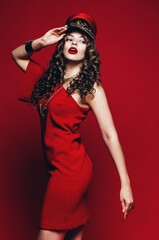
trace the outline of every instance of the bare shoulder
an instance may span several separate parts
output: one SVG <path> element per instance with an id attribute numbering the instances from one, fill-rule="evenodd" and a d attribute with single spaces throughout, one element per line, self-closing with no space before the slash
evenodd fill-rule
<path id="1" fill-rule="evenodd" d="M 93 92 L 93 96 L 92 94 L 87 94 L 86 99 L 87 104 L 92 108 L 95 104 L 97 104 L 102 100 L 104 99 L 102 98 L 106 98 L 106 96 L 105 92 L 101 83 L 100 82 L 98 86 L 97 82 L 95 82 L 93 86 L 93 88 L 96 90 Z"/>

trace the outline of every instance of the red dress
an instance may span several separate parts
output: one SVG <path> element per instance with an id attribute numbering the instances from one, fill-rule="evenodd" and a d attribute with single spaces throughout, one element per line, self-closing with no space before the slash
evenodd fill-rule
<path id="1" fill-rule="evenodd" d="M 43 203 L 41 217 L 40 228 L 54 230 L 58 230 L 71 229 L 81 225 L 87 222 L 90 216 L 90 212 L 88 204 L 88 191 L 92 176 L 92 163 L 82 144 L 80 135 L 77 131 L 81 122 L 87 117 L 87 115 L 91 108 L 80 107 L 71 95 L 67 94 L 66 90 L 63 86 L 49 102 L 47 116 L 45 121 L 41 119 L 41 129 L 42 143 L 47 171 L 49 175 L 49 179 Z M 18 100 L 29 102 L 31 94 L 35 84 L 43 73 L 44 73 L 45 69 L 33 60 L 31 59 L 26 70 L 24 79 L 21 86 Z M 60 88 L 58 83 L 54 89 L 54 93 Z M 37 109 L 39 109 L 39 100 Z"/>

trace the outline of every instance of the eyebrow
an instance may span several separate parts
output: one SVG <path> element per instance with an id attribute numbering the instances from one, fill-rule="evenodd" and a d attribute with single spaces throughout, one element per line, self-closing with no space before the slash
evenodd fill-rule
<path id="1" fill-rule="evenodd" d="M 67 35 L 69 36 L 73 36 L 75 35 L 69 34 Z M 84 38 L 81 34 L 80 37 L 83 37 Z"/>

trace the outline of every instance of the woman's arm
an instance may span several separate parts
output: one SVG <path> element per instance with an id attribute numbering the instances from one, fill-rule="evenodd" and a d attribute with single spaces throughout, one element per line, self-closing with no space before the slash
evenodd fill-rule
<path id="1" fill-rule="evenodd" d="M 66 31 L 67 27 L 67 25 L 65 25 L 65 26 L 57 28 L 55 28 L 50 30 L 41 37 L 37 39 L 35 39 L 32 43 L 32 47 L 35 52 L 43 48 L 51 45 L 57 42 L 63 38 L 65 34 L 64 32 Z M 11 54 L 12 57 L 15 62 L 20 68 L 22 70 L 25 72 L 31 56 L 34 53 L 30 53 L 28 54 L 25 50 L 25 44 L 23 44 L 12 51 Z"/>
<path id="2" fill-rule="evenodd" d="M 25 72 L 31 56 L 34 53 L 27 53 L 25 50 L 25 44 L 22 45 L 13 50 L 11 53 L 13 59 L 20 69 Z M 43 47 L 43 43 L 41 39 L 42 38 L 37 38 L 39 39 L 35 39 L 32 43 L 32 47 L 35 52 L 39 50 Z"/>
<path id="3" fill-rule="evenodd" d="M 95 95 L 94 93 L 94 97 L 91 101 L 92 96 L 87 94 L 86 99 L 86 100 L 89 105 L 92 109 L 93 113 L 94 113 L 100 128 L 103 140 L 107 147 L 110 153 L 117 168 L 119 175 L 121 183 L 120 199 L 124 213 L 124 218 L 126 218 L 132 206 L 133 201 L 133 197 L 130 185 L 130 181 L 126 167 L 125 159 L 124 156 L 120 142 L 118 136 L 108 104 L 108 103 L 105 92 L 101 84 L 99 87 L 95 82 L 94 87 L 96 90 Z"/>

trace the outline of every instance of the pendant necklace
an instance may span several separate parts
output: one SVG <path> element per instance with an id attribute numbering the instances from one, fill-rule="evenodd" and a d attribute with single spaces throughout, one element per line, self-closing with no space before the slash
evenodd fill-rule
<path id="1" fill-rule="evenodd" d="M 79 72 L 78 73 L 73 75 L 73 76 L 67 78 L 63 78 L 64 82 L 64 84 L 62 82 L 63 85 L 67 82 L 68 83 L 73 79 L 79 75 L 81 71 Z M 69 81 L 69 82 L 66 81 L 70 80 Z"/>
<path id="2" fill-rule="evenodd" d="M 49 97 L 47 101 L 45 100 L 47 99 L 43 98 L 40 100 L 39 107 L 40 112 L 39 110 L 39 112 L 42 119 L 44 120 L 46 115 L 47 110 L 47 106 L 50 101 L 63 87 L 63 86 L 65 83 L 58 89 L 58 90 Z M 78 73 L 68 78 L 63 78 L 63 80 L 67 81 L 67 84 L 73 79 L 79 75 L 80 73 L 79 71 Z"/>

